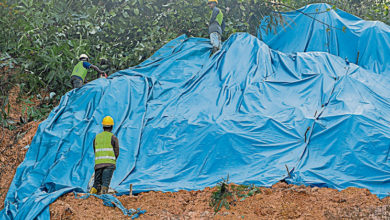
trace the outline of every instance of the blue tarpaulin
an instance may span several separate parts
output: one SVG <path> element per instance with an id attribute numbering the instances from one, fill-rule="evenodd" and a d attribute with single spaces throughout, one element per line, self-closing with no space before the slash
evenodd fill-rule
<path id="1" fill-rule="evenodd" d="M 364 68 L 377 73 L 390 73 L 390 27 L 382 22 L 376 21 L 366 21 L 348 13 L 338 9 L 333 9 L 333 7 L 327 4 L 312 4 L 295 11 L 283 13 L 285 24 L 280 26 L 275 31 L 267 31 L 267 22 L 263 22 L 258 31 L 258 37 L 273 49 L 288 53 L 316 51 L 327 52 L 339 56 Z"/>
<path id="2" fill-rule="evenodd" d="M 223 45 L 222 50 L 210 58 L 211 44 L 205 39 L 182 36 L 170 42 L 140 65 L 115 73 L 107 79 L 97 79 L 64 95 L 60 103 L 40 125 L 23 162 L 18 168 L 6 198 L 5 207 L 0 214 L 0 219 L 49 219 L 48 205 L 63 194 L 72 191 L 86 191 L 89 180 L 94 171 L 94 155 L 92 144 L 95 135 L 102 131 L 101 120 L 108 114 L 116 121 L 113 131 L 120 141 L 120 154 L 110 187 L 121 193 L 128 193 L 131 183 L 135 192 L 154 190 L 166 191 L 195 190 L 214 185 L 229 174 L 230 180 L 236 183 L 252 183 L 263 186 L 270 186 L 283 179 L 291 183 L 332 187 L 338 189 L 354 186 L 367 188 L 381 198 L 387 196 L 390 189 L 390 76 L 386 59 L 381 52 L 390 46 L 384 33 L 389 27 L 381 24 L 385 30 L 379 29 L 375 23 L 360 20 L 344 12 L 331 10 L 325 14 L 336 21 L 343 20 L 347 30 L 353 29 L 357 23 L 365 27 L 374 26 L 370 35 L 377 45 L 360 35 L 359 42 L 368 44 L 357 66 L 353 61 L 354 46 L 338 45 L 336 52 L 314 47 L 327 32 L 323 30 L 300 31 L 301 38 L 292 31 L 262 36 L 266 43 L 251 35 L 244 33 L 233 34 Z M 300 21 L 312 28 L 316 25 L 309 20 L 295 20 L 300 28 Z M 334 37 L 340 43 L 345 36 L 340 31 Z M 307 7 L 301 10 L 311 10 L 315 7 L 327 7 L 321 4 Z M 291 172 L 290 177 L 286 171 L 286 165 Z M 299 47 L 300 43 L 313 46 Z M 292 18 L 295 12 L 287 14 Z M 267 43 L 278 50 L 271 49 Z M 285 33 L 291 33 L 289 39 Z"/>

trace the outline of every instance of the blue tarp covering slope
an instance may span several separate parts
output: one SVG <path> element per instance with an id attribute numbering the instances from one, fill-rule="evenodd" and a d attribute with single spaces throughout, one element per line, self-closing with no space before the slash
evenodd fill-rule
<path id="1" fill-rule="evenodd" d="M 343 58 L 324 52 L 309 52 L 285 53 L 271 49 L 256 37 L 242 33 L 233 35 L 225 42 L 220 52 L 209 58 L 211 48 L 209 40 L 182 36 L 168 43 L 153 56 L 136 67 L 120 71 L 105 79 L 98 79 L 77 90 L 70 91 L 62 99 L 60 104 L 40 126 L 23 163 L 19 166 L 6 199 L 5 207 L 0 214 L 0 219 L 16 219 L 49 218 L 48 205 L 62 194 L 71 191 L 85 191 L 94 167 L 92 142 L 96 134 L 102 131 L 101 122 L 104 116 L 111 115 L 116 123 L 113 131 L 120 141 L 120 154 L 111 186 L 122 194 L 127 192 L 132 183 L 136 192 L 151 190 L 176 191 L 180 189 L 195 190 L 214 185 L 229 174 L 231 181 L 237 183 L 253 183 L 264 186 L 269 186 L 287 177 L 286 164 L 292 171 L 288 182 L 328 186 L 341 189 L 351 186 L 365 187 L 382 198 L 390 191 L 390 101 L 390 77 L 345 61 Z"/>
<path id="2" fill-rule="evenodd" d="M 377 75 L 372 73 L 390 76 L 390 26 L 378 21 L 366 21 L 326 4 L 312 4 L 295 11 L 283 13 L 284 18 L 287 23 L 284 27 L 280 26 L 274 31 L 265 31 L 266 23 L 260 27 L 258 37 L 273 49 L 295 56 L 301 52 L 316 51 L 328 52 L 341 57 L 371 72 L 366 72 L 361 69 L 355 70 L 356 66 L 352 65 L 348 67 L 353 77 L 338 80 L 339 85 L 334 88 L 331 99 L 313 126 L 310 142 L 293 173 L 293 178 L 286 179 L 293 183 L 318 184 L 341 189 L 351 186 L 366 187 L 383 197 L 389 195 L 390 176 L 388 174 L 390 146 L 388 124 L 387 125 L 389 111 L 387 112 L 389 97 L 387 92 L 389 84 L 388 78 Z M 329 173 L 333 173 L 333 181 L 329 181 Z M 372 188 L 377 188 L 381 193 L 377 192 Z M 371 180 L 366 179 L 368 174 Z"/>
<path id="3" fill-rule="evenodd" d="M 376 21 L 366 21 L 362 19 L 338 9 L 333 9 L 329 4 L 312 4 L 295 11 L 282 13 L 286 24 L 276 29 L 276 33 L 273 31 L 266 31 L 266 22 L 261 25 L 258 32 L 258 37 L 273 49 L 288 53 L 298 52 L 317 51 L 328 52 L 346 59 L 362 67 L 377 73 L 390 74 L 390 27 L 382 22 Z"/>

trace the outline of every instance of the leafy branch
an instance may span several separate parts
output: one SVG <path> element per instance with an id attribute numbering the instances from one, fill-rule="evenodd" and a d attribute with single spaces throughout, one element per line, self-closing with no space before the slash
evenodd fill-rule
<path id="1" fill-rule="evenodd" d="M 315 15 L 328 12 L 336 9 L 336 6 L 334 5 L 330 8 L 329 8 L 324 11 L 318 11 L 314 13 L 307 13 L 300 10 L 287 5 L 282 3 L 268 2 L 271 4 L 275 6 L 281 6 L 298 12 L 314 20 L 315 21 L 320 23 L 328 27 L 327 31 L 330 31 L 331 28 L 334 29 L 340 30 L 344 32 L 345 32 L 346 28 L 344 25 L 342 28 L 337 27 L 322 21 L 312 16 L 313 14 Z M 277 13 L 281 13 L 279 10 Z"/>
<path id="2" fill-rule="evenodd" d="M 214 192 L 212 194 L 210 202 L 210 206 L 214 208 L 215 213 L 219 212 L 223 207 L 230 210 L 230 206 L 235 204 L 238 201 L 243 201 L 247 198 L 253 196 L 262 192 L 259 187 L 257 187 L 254 185 L 235 185 L 229 183 L 229 174 L 226 179 L 222 178 L 222 180 L 217 184 L 216 189 L 218 189 Z"/>

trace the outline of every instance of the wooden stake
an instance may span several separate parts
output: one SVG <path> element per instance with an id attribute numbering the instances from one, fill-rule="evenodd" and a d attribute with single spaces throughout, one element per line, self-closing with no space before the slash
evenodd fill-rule
<path id="1" fill-rule="evenodd" d="M 129 196 L 132 197 L 133 197 L 133 184 L 130 184 L 130 191 Z"/>

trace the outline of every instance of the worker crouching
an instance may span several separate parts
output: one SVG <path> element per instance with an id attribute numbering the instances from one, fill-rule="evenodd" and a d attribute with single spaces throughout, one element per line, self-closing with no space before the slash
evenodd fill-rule
<path id="1" fill-rule="evenodd" d="M 73 89 L 82 87 L 86 77 L 88 70 L 89 69 L 93 69 L 99 73 L 97 74 L 100 74 L 100 77 L 107 77 L 107 74 L 96 66 L 89 63 L 89 58 L 86 54 L 82 54 L 79 58 L 79 62 L 77 64 L 74 68 L 70 79 L 71 83 Z M 99 75 L 97 76 L 98 78 L 99 76 Z"/>
<path id="2" fill-rule="evenodd" d="M 95 194 L 107 194 L 113 173 L 116 168 L 116 161 L 119 155 L 119 142 L 116 136 L 111 132 L 113 128 L 114 124 L 113 120 L 110 116 L 106 116 L 103 120 L 103 132 L 98 134 L 94 139 L 93 144 L 95 155 L 95 171 L 94 182 L 93 186 L 90 191 L 90 193 Z"/>

